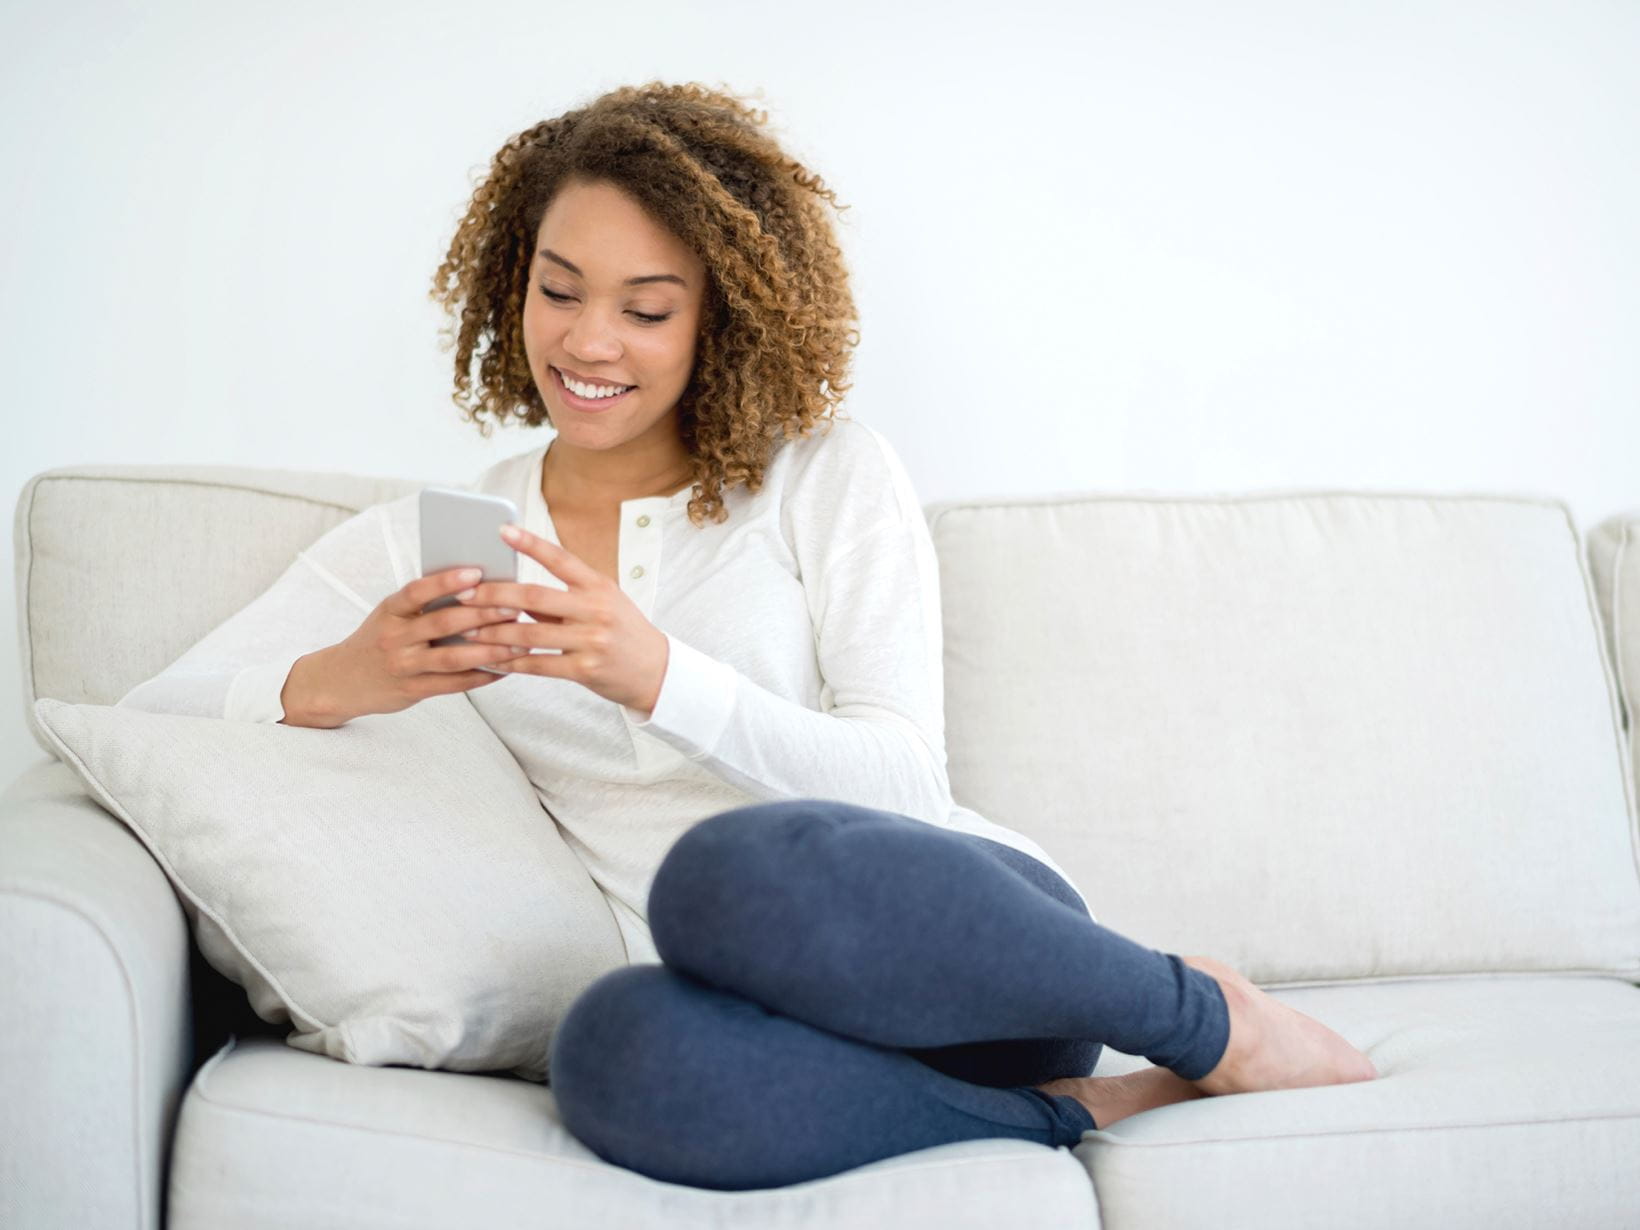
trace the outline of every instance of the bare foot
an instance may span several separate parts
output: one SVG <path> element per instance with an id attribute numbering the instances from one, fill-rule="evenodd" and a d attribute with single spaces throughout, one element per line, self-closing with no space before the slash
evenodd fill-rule
<path id="1" fill-rule="evenodd" d="M 1163 1067 L 1154 1066 L 1118 1076 L 1104 1077 L 1060 1078 L 1034 1087 L 1048 1093 L 1073 1097 L 1088 1110 L 1098 1128 L 1104 1128 L 1121 1119 L 1148 1109 L 1209 1095 L 1194 1083 Z"/>
<path id="2" fill-rule="evenodd" d="M 1230 1014 L 1230 1037 L 1225 1053 L 1214 1070 L 1192 1083 L 1211 1095 L 1307 1087 L 1372 1080 L 1379 1075 L 1369 1058 L 1337 1033 L 1315 1019 L 1271 997 L 1236 970 L 1219 961 L 1204 956 L 1182 956 L 1182 962 L 1212 976 L 1223 991 Z"/>

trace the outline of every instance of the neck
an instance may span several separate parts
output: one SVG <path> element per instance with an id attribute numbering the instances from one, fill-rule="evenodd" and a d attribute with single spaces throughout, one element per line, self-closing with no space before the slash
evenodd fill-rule
<path id="1" fill-rule="evenodd" d="M 693 475 L 692 460 L 676 441 L 671 447 L 653 446 L 636 453 L 617 455 L 604 451 L 577 449 L 558 436 L 551 441 L 542 462 L 542 498 L 557 506 L 579 509 L 603 508 L 632 499 L 669 496 L 689 485 Z"/>

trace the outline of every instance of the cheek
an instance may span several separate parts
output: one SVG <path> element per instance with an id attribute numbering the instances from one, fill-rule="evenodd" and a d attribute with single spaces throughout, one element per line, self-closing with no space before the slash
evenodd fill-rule
<path id="1" fill-rule="evenodd" d="M 660 360 L 675 379 L 686 380 L 693 367 L 695 358 L 695 347 L 686 337 L 668 341 L 664 348 L 664 359 Z"/>
<path id="2" fill-rule="evenodd" d="M 553 313 L 543 310 L 543 305 L 538 295 L 532 294 L 527 298 L 522 314 L 522 329 L 527 344 L 538 345 L 553 335 L 555 324 Z"/>

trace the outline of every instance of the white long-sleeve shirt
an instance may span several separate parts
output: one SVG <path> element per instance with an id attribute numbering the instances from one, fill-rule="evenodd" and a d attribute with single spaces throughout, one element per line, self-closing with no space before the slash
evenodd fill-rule
<path id="1" fill-rule="evenodd" d="M 889 811 L 1012 846 L 1066 875 L 1035 842 L 953 803 L 948 782 L 944 741 L 942 632 L 937 562 L 924 514 L 898 456 L 878 431 L 846 418 L 778 446 L 760 491 L 727 490 L 728 520 L 696 528 L 685 514 L 691 491 L 621 502 L 617 575 L 622 588 L 668 640 L 670 660 L 650 718 L 567 680 L 518 673 L 466 694 L 513 754 L 613 909 L 632 963 L 659 961 L 644 918 L 649 884 L 667 850 L 695 821 L 751 802 L 822 797 Z M 365 509 L 303 550 L 270 588 L 118 704 L 147 710 L 277 723 L 284 715 L 279 695 L 296 659 L 344 639 L 381 600 L 420 574 L 418 493 Z M 546 443 L 493 465 L 465 488 L 514 499 L 526 530 L 559 542 L 540 488 Z M 520 552 L 518 580 L 564 590 L 566 584 Z"/>

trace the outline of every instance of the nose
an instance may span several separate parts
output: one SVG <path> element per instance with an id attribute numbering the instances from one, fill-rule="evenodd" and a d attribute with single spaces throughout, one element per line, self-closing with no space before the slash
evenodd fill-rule
<path id="1" fill-rule="evenodd" d="M 620 357 L 620 345 L 602 314 L 596 311 L 588 310 L 578 313 L 564 338 L 564 348 L 571 356 L 589 364 L 614 361 Z"/>

